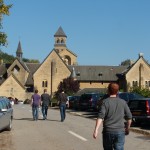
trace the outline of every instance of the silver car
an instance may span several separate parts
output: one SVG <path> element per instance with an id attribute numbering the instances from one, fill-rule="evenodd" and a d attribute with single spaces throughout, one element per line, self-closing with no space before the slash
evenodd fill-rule
<path id="1" fill-rule="evenodd" d="M 13 113 L 13 109 L 11 104 L 9 100 L 10 99 L 8 99 L 5 97 L 0 97 L 0 130 L 1 130 L 5 129 L 10 131 L 12 128 Z"/>

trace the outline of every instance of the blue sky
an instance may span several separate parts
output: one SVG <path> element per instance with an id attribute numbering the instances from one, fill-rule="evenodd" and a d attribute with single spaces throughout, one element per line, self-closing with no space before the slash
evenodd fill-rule
<path id="1" fill-rule="evenodd" d="M 13 5 L 10 11 L 10 16 L 3 18 L 3 30 L 8 34 L 8 46 L 1 49 L 7 53 L 15 56 L 19 40 L 21 41 L 23 53 L 23 57 L 31 59 L 38 59 L 41 63 L 54 47 L 54 35 L 60 26 L 62 27 L 67 36 L 67 47 L 78 56 L 77 60 L 79 65 L 120 65 L 121 62 L 127 59 L 136 60 L 138 59 L 138 54 L 143 53 L 146 60 L 150 63 L 150 0 L 42 0 L 5 0 L 6 3 L 12 3 Z"/>

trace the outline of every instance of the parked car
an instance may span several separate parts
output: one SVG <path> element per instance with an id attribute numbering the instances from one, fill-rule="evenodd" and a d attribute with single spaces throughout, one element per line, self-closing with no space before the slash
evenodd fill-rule
<path id="1" fill-rule="evenodd" d="M 79 106 L 79 102 L 80 96 L 68 96 L 67 99 L 68 97 L 69 107 L 70 108 L 77 108 Z"/>
<path id="2" fill-rule="evenodd" d="M 84 93 L 86 94 L 82 94 L 79 101 L 79 108 L 82 110 L 86 110 L 91 109 L 96 110 L 97 108 L 97 103 L 101 96 L 102 98 L 103 94 L 97 93 Z"/>
<path id="3" fill-rule="evenodd" d="M 141 95 L 136 93 L 128 92 L 119 92 L 117 96 L 122 99 L 126 101 L 128 104 L 130 100 L 140 98 L 145 98 Z M 110 95 L 106 94 L 98 101 L 97 106 L 97 110 L 99 110 L 99 108 L 102 102 L 102 100 L 108 98 L 109 96 Z"/>
<path id="4" fill-rule="evenodd" d="M 12 128 L 13 113 L 13 109 L 11 103 L 9 99 L 5 97 L 0 97 L 0 130 L 6 129 L 10 131 Z"/>
<path id="5" fill-rule="evenodd" d="M 74 96 L 73 107 L 73 108 L 77 110 L 78 108 L 79 110 L 79 106 L 80 98 L 81 96 Z"/>
<path id="6" fill-rule="evenodd" d="M 73 108 L 73 106 L 74 96 L 67 96 L 68 101 L 69 105 L 68 109 L 69 108 Z"/>
<path id="7" fill-rule="evenodd" d="M 119 92 L 118 95 L 120 98 L 124 100 L 128 103 L 130 100 L 138 98 L 145 98 L 143 96 L 137 93 L 127 92 Z"/>
<path id="8" fill-rule="evenodd" d="M 137 124 L 146 123 L 150 123 L 150 98 L 140 98 L 138 99 L 130 100 L 128 104 L 131 111 L 133 118 L 132 116 L 133 122 L 133 123 Z"/>

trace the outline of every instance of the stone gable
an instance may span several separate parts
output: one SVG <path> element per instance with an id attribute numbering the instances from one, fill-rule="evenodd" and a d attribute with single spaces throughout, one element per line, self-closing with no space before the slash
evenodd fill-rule
<path id="1" fill-rule="evenodd" d="M 53 50 L 50 54 L 44 61 L 35 73 L 33 77 L 34 79 L 34 87 L 39 90 L 39 94 L 42 94 L 44 89 L 46 88 L 48 91 L 48 93 L 53 94 L 57 89 L 58 85 L 62 80 L 70 75 L 70 72 L 66 65 L 56 52 Z M 42 81 L 47 81 L 47 87 L 43 87 L 42 83 L 44 82 Z"/>

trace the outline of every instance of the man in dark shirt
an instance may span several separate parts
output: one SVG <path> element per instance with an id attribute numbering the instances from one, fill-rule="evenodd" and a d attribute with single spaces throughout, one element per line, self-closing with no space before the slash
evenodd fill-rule
<path id="1" fill-rule="evenodd" d="M 66 103 L 68 103 L 68 108 L 69 106 L 68 99 L 67 98 L 67 94 L 63 92 L 65 91 L 61 90 L 63 91 L 59 94 L 58 99 L 59 106 L 60 110 L 61 120 L 62 123 L 65 119 L 66 115 Z"/>
<path id="2" fill-rule="evenodd" d="M 32 112 L 33 116 L 33 120 L 36 120 L 37 122 L 39 115 L 39 110 L 41 98 L 39 94 L 38 95 L 38 90 L 35 90 L 35 92 L 32 96 L 31 100 Z"/>
<path id="3" fill-rule="evenodd" d="M 50 101 L 50 96 L 47 92 L 47 89 L 44 89 L 44 92 L 41 96 L 42 109 L 43 119 L 43 120 L 47 119 L 47 114 Z"/>
<path id="4" fill-rule="evenodd" d="M 119 85 L 115 83 L 111 83 L 108 87 L 108 93 L 109 97 L 103 100 L 98 114 L 98 118 L 97 118 L 95 127 L 93 135 L 94 139 L 95 137 L 95 140 L 98 134 L 98 130 L 102 122 L 103 122 L 103 146 L 104 150 L 124 150 L 125 137 L 126 136 L 124 135 L 129 133 L 129 128 L 131 124 L 132 115 L 126 102 L 123 100 L 117 97 L 117 94 L 119 89 Z M 125 118 L 127 122 L 127 123 L 126 127 L 125 125 Z"/>

